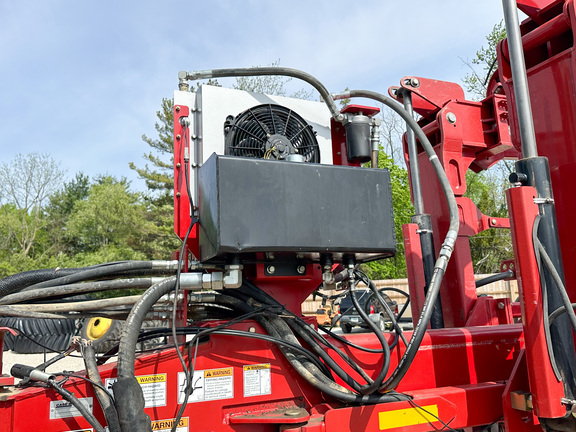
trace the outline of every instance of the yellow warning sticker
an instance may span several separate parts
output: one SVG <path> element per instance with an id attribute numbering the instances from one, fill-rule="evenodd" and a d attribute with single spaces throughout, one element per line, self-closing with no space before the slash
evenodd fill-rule
<path id="1" fill-rule="evenodd" d="M 166 431 L 170 431 L 173 427 L 176 419 L 166 419 L 164 420 L 156 420 L 151 422 L 152 430 L 158 432 Z M 177 426 L 177 432 L 187 432 L 189 423 L 188 422 L 188 417 L 184 418 L 181 418 Z"/>
<path id="2" fill-rule="evenodd" d="M 233 369 L 231 368 L 222 368 L 224 369 L 219 369 L 205 370 L 204 373 L 204 377 L 207 378 L 222 377 L 233 376 Z"/>
<path id="3" fill-rule="evenodd" d="M 409 426 L 434 422 L 438 421 L 438 405 L 427 405 L 420 408 L 416 407 L 383 412 L 379 412 L 379 426 L 380 430 L 385 430 Z"/>
<path id="4" fill-rule="evenodd" d="M 242 368 L 244 368 L 244 371 L 250 371 L 257 370 L 270 369 L 270 364 L 256 364 L 254 365 L 246 365 Z"/>
<path id="5" fill-rule="evenodd" d="M 156 375 L 136 376 L 137 379 L 140 385 L 145 384 L 157 383 L 166 382 L 166 374 L 157 374 Z"/>

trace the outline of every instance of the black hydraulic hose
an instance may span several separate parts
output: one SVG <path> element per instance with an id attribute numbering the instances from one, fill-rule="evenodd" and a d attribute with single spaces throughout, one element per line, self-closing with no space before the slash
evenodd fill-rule
<path id="1" fill-rule="evenodd" d="M 340 379 L 357 392 L 361 392 L 362 386 L 354 378 L 341 368 L 313 337 L 300 327 L 296 323 L 294 320 L 287 320 L 287 324 L 301 337 L 326 364 Z M 367 375 L 366 378 L 368 383 L 372 383 L 372 381 Z"/>
<path id="2" fill-rule="evenodd" d="M 344 361 L 368 383 L 373 382 L 372 378 L 344 352 L 328 341 L 304 321 L 298 317 L 293 318 L 295 319 L 288 319 L 287 323 L 293 327 L 298 333 L 305 332 L 314 338 L 316 346 L 323 352 L 325 352 L 321 345 L 328 347 L 341 357 Z M 295 329 L 295 325 L 299 327 L 299 331 Z"/>
<path id="3" fill-rule="evenodd" d="M 107 425 L 110 432 L 121 432 L 120 426 L 118 420 L 118 415 L 116 409 L 109 396 L 106 390 L 94 385 L 93 389 L 106 419 Z M 94 348 L 91 344 L 81 345 L 82 354 L 88 378 L 97 383 L 102 383 L 102 381 L 96 361 L 96 354 Z"/>
<path id="4" fill-rule="evenodd" d="M 148 289 L 152 284 L 152 278 L 132 278 L 130 279 L 118 279 L 98 281 L 56 286 L 14 293 L 0 298 L 0 305 L 19 303 L 41 299 L 60 298 L 74 295 L 84 293 L 98 292 L 108 290 L 141 289 Z"/>
<path id="5" fill-rule="evenodd" d="M 36 284 L 41 282 L 58 278 L 80 272 L 85 270 L 85 268 L 64 268 L 60 269 L 45 269 L 23 272 L 8 276 L 0 280 L 0 298 L 22 289 L 28 286 Z"/>
<path id="6" fill-rule="evenodd" d="M 291 68 L 279 67 L 253 67 L 251 68 L 231 68 L 184 72 L 179 73 L 180 80 L 198 80 L 214 78 L 250 76 L 258 76 L 273 75 L 293 77 L 304 81 L 313 86 L 320 94 L 323 100 L 326 104 L 332 116 L 339 121 L 344 118 L 335 104 L 331 94 L 321 82 L 313 76 L 303 71 Z"/>
<path id="7" fill-rule="evenodd" d="M 571 302 L 562 279 L 553 263 L 541 242 L 536 237 L 536 244 L 538 251 L 556 286 L 560 294 L 566 312 L 568 316 L 573 329 L 576 333 L 576 314 L 571 306 Z"/>
<path id="8" fill-rule="evenodd" d="M 140 297 L 141 296 L 135 295 L 133 296 L 117 297 L 93 300 L 63 303 L 26 304 L 21 304 L 1 307 L 9 307 L 15 310 L 38 312 L 50 312 L 55 313 L 78 312 L 98 310 L 104 308 L 131 305 L 135 304 Z"/>
<path id="9" fill-rule="evenodd" d="M 489 276 L 485 278 L 477 280 L 475 283 L 476 288 L 477 288 L 496 282 L 503 280 L 512 278 L 515 276 L 515 272 L 511 270 L 509 270 L 493 275 Z"/>
<path id="10" fill-rule="evenodd" d="M 176 284 L 176 277 L 171 277 L 154 285 L 147 290 L 133 307 L 124 325 L 119 347 L 117 368 L 118 374 L 118 379 L 113 388 L 121 431 L 126 432 L 152 432 L 150 417 L 144 411 L 144 398 L 141 387 L 135 377 L 135 355 L 139 333 L 141 327 L 147 313 L 160 298 L 174 289 Z"/>
<path id="11" fill-rule="evenodd" d="M 352 302 L 358 313 L 364 321 L 377 337 L 383 349 L 383 355 L 382 366 L 379 373 L 372 383 L 368 384 L 362 388 L 361 393 L 365 395 L 376 393 L 383 382 L 388 372 L 390 364 L 390 349 L 388 343 L 381 330 L 368 316 L 359 303 L 355 293 L 355 284 L 353 284 L 351 288 L 350 295 Z"/>
<path id="12" fill-rule="evenodd" d="M 384 350 L 380 349 L 374 349 L 363 347 L 359 345 L 353 343 L 333 332 L 324 326 L 318 325 L 319 329 L 329 335 L 333 338 L 348 346 L 365 352 L 372 353 L 383 354 Z"/>
<path id="13" fill-rule="evenodd" d="M 95 432 L 105 432 L 105 429 L 94 416 L 78 399 L 73 393 L 64 388 L 54 380 L 49 380 L 48 383 L 52 388 L 66 400 L 72 404 L 82 415 L 90 424 L 94 428 Z"/>
<path id="14" fill-rule="evenodd" d="M 124 272 L 137 270 L 138 271 L 148 271 L 153 269 L 153 261 L 127 261 L 127 262 L 92 268 L 66 276 L 51 280 L 44 281 L 27 287 L 27 290 L 63 285 L 100 278 L 113 275 Z"/>
<path id="15" fill-rule="evenodd" d="M 354 90 L 339 94 L 338 98 L 364 97 L 372 99 L 384 104 L 395 111 L 407 124 L 414 132 L 427 155 L 440 184 L 449 208 L 450 220 L 449 228 L 435 264 L 428 291 L 423 305 L 421 314 L 416 324 L 410 341 L 404 353 L 392 375 L 386 380 L 380 390 L 385 391 L 395 388 L 407 372 L 418 350 L 430 321 L 445 271 L 455 245 L 459 230 L 459 214 L 456 200 L 449 181 L 432 145 L 424 132 L 412 116 L 392 99 L 380 93 L 366 90 Z"/>
<path id="16" fill-rule="evenodd" d="M 566 312 L 566 308 L 565 306 L 561 306 L 552 312 L 549 316 L 549 323 L 551 326 L 553 322 L 560 316 Z M 576 308 L 576 303 L 571 303 L 571 308 L 574 309 Z"/>

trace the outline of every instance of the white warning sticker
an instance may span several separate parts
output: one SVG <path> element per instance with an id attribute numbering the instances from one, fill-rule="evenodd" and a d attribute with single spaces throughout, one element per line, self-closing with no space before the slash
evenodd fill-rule
<path id="1" fill-rule="evenodd" d="M 159 432 L 170 432 L 174 424 L 176 419 L 167 419 L 163 420 L 155 420 L 151 422 L 152 431 Z M 181 418 L 176 429 L 176 432 L 188 432 L 189 428 L 189 421 L 188 417 L 184 417 L 186 418 Z"/>
<path id="2" fill-rule="evenodd" d="M 243 366 L 243 373 L 244 395 L 246 397 L 272 394 L 271 393 L 271 371 L 270 364 L 257 364 L 253 365 L 247 365 Z"/>
<path id="3" fill-rule="evenodd" d="M 78 409 L 73 406 L 70 402 L 63 400 L 50 401 L 50 419 L 58 419 L 76 417 L 81 417 L 82 415 Z M 86 398 L 77 398 L 83 406 L 87 408 L 89 412 L 93 412 L 93 397 L 88 397 Z"/>
<path id="4" fill-rule="evenodd" d="M 136 377 L 142 389 L 145 402 L 145 408 L 154 407 L 166 406 L 167 402 L 166 400 L 167 388 L 167 378 L 166 374 L 152 374 L 154 375 L 136 376 Z M 112 387 L 117 380 L 117 378 L 109 378 L 105 380 L 105 387 L 111 395 L 113 394 Z"/>
<path id="5" fill-rule="evenodd" d="M 141 386 L 143 392 L 145 403 L 145 408 L 154 407 L 166 406 L 167 402 L 166 400 L 167 388 L 167 378 L 166 374 L 153 374 L 155 375 L 135 376 Z"/>
<path id="6" fill-rule="evenodd" d="M 197 402 L 226 399 L 234 398 L 233 372 L 233 368 L 210 369 L 198 371 L 194 371 L 192 382 L 192 392 L 189 397 L 188 402 Z M 178 372 L 178 403 L 183 403 L 187 384 L 185 372 Z"/>

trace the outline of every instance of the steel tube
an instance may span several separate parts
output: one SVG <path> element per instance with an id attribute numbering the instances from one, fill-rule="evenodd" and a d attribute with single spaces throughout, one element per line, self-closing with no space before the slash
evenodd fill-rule
<path id="1" fill-rule="evenodd" d="M 514 91 L 520 134 L 523 158 L 527 158 L 538 157 L 533 121 L 524 56 L 522 41 L 517 12 L 517 4 L 516 0 L 502 0 L 508 43 L 512 76 L 514 84 Z"/>

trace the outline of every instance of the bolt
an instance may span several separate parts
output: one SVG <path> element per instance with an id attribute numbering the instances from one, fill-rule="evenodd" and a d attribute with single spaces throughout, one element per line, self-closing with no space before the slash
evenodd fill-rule
<path id="1" fill-rule="evenodd" d="M 497 307 L 498 305 L 498 308 L 502 310 L 503 308 L 504 310 L 505 306 L 503 302 L 498 302 Z"/>
<path id="2" fill-rule="evenodd" d="M 177 140 L 180 140 L 181 139 L 181 135 L 179 134 L 177 134 L 176 137 Z"/>
<path id="3" fill-rule="evenodd" d="M 497 220 L 496 219 L 492 219 L 492 221 L 491 221 L 493 225 L 496 225 L 497 224 Z"/>
<path id="4" fill-rule="evenodd" d="M 181 164 L 179 163 L 177 163 L 176 167 L 179 168 L 181 167 Z"/>
<path id="5" fill-rule="evenodd" d="M 253 333 L 257 332 L 256 331 L 255 327 L 251 327 L 247 330 L 250 332 Z"/>
<path id="6" fill-rule="evenodd" d="M 269 266 L 268 266 L 267 270 L 269 274 L 274 274 L 275 272 L 275 267 L 271 265 Z"/>
<path id="7" fill-rule="evenodd" d="M 411 78 L 409 82 L 410 86 L 414 87 L 416 88 L 420 86 L 420 82 L 419 82 L 418 78 Z"/>
<path id="8" fill-rule="evenodd" d="M 179 193 L 178 191 L 176 194 L 177 197 L 180 197 L 181 195 L 180 191 Z"/>
<path id="9" fill-rule="evenodd" d="M 454 113 L 450 112 L 448 113 L 447 113 L 446 117 L 449 123 L 453 124 L 456 123 L 456 115 Z"/>
<path id="10" fill-rule="evenodd" d="M 302 412 L 300 408 L 292 408 L 294 409 L 289 409 L 284 412 L 284 414 L 285 416 L 294 417 L 301 415 Z"/>
<path id="11" fill-rule="evenodd" d="M 297 267 L 297 272 L 300 274 L 305 274 L 306 268 L 304 265 L 301 265 Z"/>
<path id="12" fill-rule="evenodd" d="M 182 109 L 181 108 L 180 106 L 176 106 L 175 108 L 176 112 L 178 112 Z"/>

